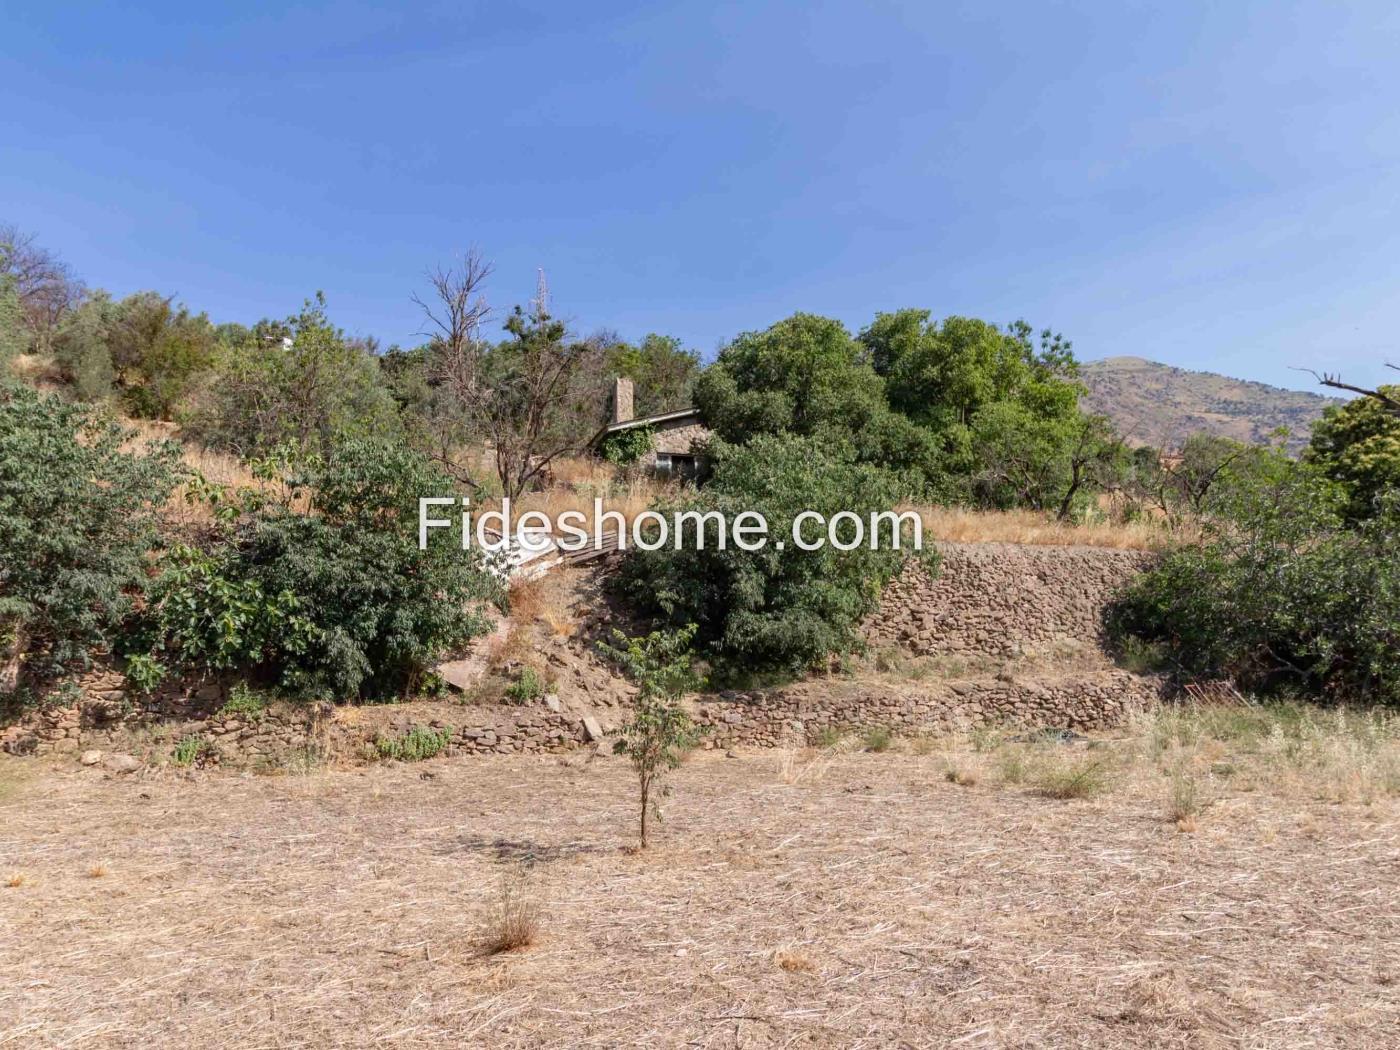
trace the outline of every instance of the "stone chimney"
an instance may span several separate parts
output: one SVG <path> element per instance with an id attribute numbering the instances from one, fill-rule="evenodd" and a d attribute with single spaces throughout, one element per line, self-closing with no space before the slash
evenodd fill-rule
<path id="1" fill-rule="evenodd" d="M 634 388 L 633 381 L 628 378 L 619 377 L 615 380 L 612 409 L 612 422 L 616 424 L 629 421 L 634 418 Z"/>

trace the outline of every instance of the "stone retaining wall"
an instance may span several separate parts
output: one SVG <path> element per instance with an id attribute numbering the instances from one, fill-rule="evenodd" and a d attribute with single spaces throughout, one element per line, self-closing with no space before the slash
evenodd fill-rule
<path id="1" fill-rule="evenodd" d="M 940 543 L 941 566 L 933 578 L 916 562 L 887 588 L 879 608 L 864 624 L 865 639 L 875 647 L 896 647 L 921 655 L 961 655 L 999 657 L 1053 651 L 1057 643 L 1070 642 L 1078 645 L 1102 643 L 1102 615 L 1109 602 L 1158 557 L 1150 552 L 1084 547 Z"/>
<path id="2" fill-rule="evenodd" d="M 591 732 L 582 719 L 542 706 L 523 707 L 421 704 L 369 707 L 276 703 L 254 714 L 223 712 L 224 692 L 216 685 L 164 689 L 148 699 L 128 690 L 120 673 L 105 672 L 87 676 L 80 681 L 81 697 L 73 703 L 39 710 L 0 732 L 0 750 L 13 754 L 139 753 L 143 764 L 159 765 L 170 761 L 178 741 L 194 737 L 206 743 L 195 764 L 241 767 L 276 764 L 301 755 L 348 760 L 374 757 L 376 738 L 402 734 L 419 725 L 437 730 L 452 728 L 446 753 L 563 752 L 601 733 L 595 722 Z"/>
<path id="3" fill-rule="evenodd" d="M 888 729 L 899 735 L 934 734 L 970 730 L 980 726 L 1047 727 L 1087 730 L 1112 728 L 1124 723 L 1132 713 L 1148 709 L 1164 695 L 1164 679 L 1115 670 L 1084 674 L 1018 680 L 1010 676 L 940 683 L 918 690 L 847 683 L 806 683 L 786 689 L 733 695 L 728 699 L 697 704 L 697 721 L 710 728 L 703 745 L 712 748 L 738 745 L 785 746 L 815 743 L 825 730 Z"/>

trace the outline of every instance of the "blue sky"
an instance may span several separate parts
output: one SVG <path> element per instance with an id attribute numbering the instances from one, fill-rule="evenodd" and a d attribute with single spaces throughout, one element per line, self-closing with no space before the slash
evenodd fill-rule
<path id="1" fill-rule="evenodd" d="M 476 244 L 497 268 L 488 294 L 501 311 L 533 294 L 537 266 L 546 268 L 555 308 L 582 329 L 672 333 L 709 356 L 725 339 L 802 309 L 838 317 L 857 330 L 878 311 L 913 306 L 1061 329 L 1085 359 L 1125 353 L 1307 389 L 1313 384 L 1289 365 L 1343 370 L 1352 381 L 1382 381 L 1382 359 L 1400 360 L 1400 11 L 1386 3 L 827 3 L 66 4 L 16 0 L 0 12 L 0 216 L 36 233 L 98 287 L 171 291 L 218 321 L 289 315 L 315 289 L 325 289 L 334 319 L 349 331 L 410 344 L 421 325 L 411 300 L 426 267 Z"/>

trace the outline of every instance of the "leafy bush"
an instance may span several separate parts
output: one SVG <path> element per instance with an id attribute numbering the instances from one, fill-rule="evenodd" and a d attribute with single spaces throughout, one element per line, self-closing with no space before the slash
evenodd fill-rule
<path id="1" fill-rule="evenodd" d="M 122 451 L 128 436 L 118 424 L 81 405 L 68 404 L 17 385 L 0 385 L 0 616 L 0 634 L 14 633 L 26 675 L 43 675 L 86 662 L 92 649 L 110 645 L 146 582 L 145 555 L 156 542 L 156 510 L 165 502 L 175 482 L 178 458 L 175 447 L 162 444 L 142 453 Z"/>
<path id="2" fill-rule="evenodd" d="M 862 746 L 866 751 L 878 753 L 888 751 L 893 745 L 893 735 L 888 727 L 877 726 L 867 728 L 861 735 Z"/>
<path id="3" fill-rule="evenodd" d="M 516 703 L 527 703 L 542 698 L 546 691 L 546 683 L 540 674 L 533 667 L 525 666 L 521 671 L 517 680 L 505 688 L 503 694 L 505 698 Z"/>
<path id="4" fill-rule="evenodd" d="M 793 518 L 806 509 L 828 516 L 848 509 L 867 521 L 871 512 L 889 510 L 903 493 L 889 473 L 857 462 L 851 446 L 792 436 L 757 436 L 744 447 L 715 442 L 712 480 L 675 508 L 705 513 L 719 511 L 732 523 L 741 511 L 761 512 L 769 524 L 769 542 L 759 551 L 746 551 L 731 542 L 719 550 L 712 527 L 700 549 L 689 538 L 680 551 L 671 543 L 656 551 L 631 550 L 621 566 L 617 586 L 638 605 L 677 626 L 697 624 L 697 639 L 720 671 L 800 671 L 831 654 L 855 649 L 859 621 L 876 605 L 884 585 L 901 568 L 906 552 L 888 549 L 888 536 L 875 552 L 867 545 L 843 552 L 828 544 L 809 552 L 791 542 Z M 837 535 L 848 540 L 851 532 L 842 528 Z"/>
<path id="5" fill-rule="evenodd" d="M 218 711 L 218 716 L 226 718 L 231 717 L 258 718 L 267 710 L 267 700 L 244 682 L 239 682 L 232 689 L 227 700 Z"/>
<path id="6" fill-rule="evenodd" d="M 175 765 L 185 767 L 193 765 L 201 758 L 217 756 L 217 750 L 211 742 L 198 735 L 189 735 L 179 740 L 172 751 L 172 760 Z"/>
<path id="7" fill-rule="evenodd" d="M 365 343 L 347 338 L 327 317 L 324 298 L 319 294 L 296 316 L 279 323 L 262 322 L 251 331 L 232 333 L 235 342 L 224 351 L 201 407 L 187 421 L 187 431 L 203 443 L 251 456 L 288 442 L 300 450 L 327 452 L 338 441 L 394 432 L 398 422 L 394 400 L 380 375 L 378 361 Z"/>
<path id="8" fill-rule="evenodd" d="M 1110 613 L 1110 627 L 1120 638 L 1131 635 L 1164 646 L 1172 661 L 1187 675 L 1231 675 L 1247 688 L 1290 688 L 1340 699 L 1400 703 L 1400 510 L 1400 497 L 1382 498 L 1373 517 L 1349 526 L 1344 518 L 1348 495 L 1304 466 L 1295 466 L 1280 481 L 1243 492 L 1224 520 L 1213 523 L 1203 544 L 1171 553 L 1159 567 L 1143 576 Z"/>
<path id="9" fill-rule="evenodd" d="M 462 551 L 456 536 L 432 533 L 427 550 L 417 550 L 417 499 L 450 491 L 450 485 L 424 458 L 399 446 L 364 439 L 336 443 L 328 462 L 308 460 L 306 478 L 312 504 L 306 513 L 293 503 L 246 507 L 211 551 L 177 550 L 154 586 L 145 639 L 154 652 L 190 669 L 265 671 L 290 693 L 339 699 L 399 695 L 412 691 L 434 663 L 488 628 L 479 606 L 499 597 L 500 586 L 475 549 Z"/>
<path id="10" fill-rule="evenodd" d="M 651 427 L 639 426 L 620 431 L 608 436 L 603 443 L 602 450 L 603 456 L 609 461 L 622 466 L 631 465 L 652 449 L 656 437 Z"/>
<path id="11" fill-rule="evenodd" d="M 408 762 L 429 759 L 443 751 L 451 741 L 452 727 L 436 729 L 415 724 L 410 730 L 395 736 L 380 735 L 375 741 L 375 749 L 382 758 Z"/>

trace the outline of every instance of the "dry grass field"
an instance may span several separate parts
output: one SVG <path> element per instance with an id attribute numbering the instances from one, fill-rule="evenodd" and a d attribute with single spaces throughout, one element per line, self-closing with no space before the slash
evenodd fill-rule
<path id="1" fill-rule="evenodd" d="M 265 778 L 206 775 L 108 779 L 98 772 L 28 762 L 0 766 L 0 1047 L 649 1046 L 1384 1047 L 1400 1040 L 1400 806 L 1393 722 L 1255 718 L 1227 713 L 1216 723 L 1162 717 L 1096 743 L 1028 743 L 987 735 L 962 740 L 854 741 L 804 753 L 697 754 L 679 773 L 657 845 L 645 854 L 630 852 L 635 812 L 629 768 L 613 757 L 446 760 Z"/>

